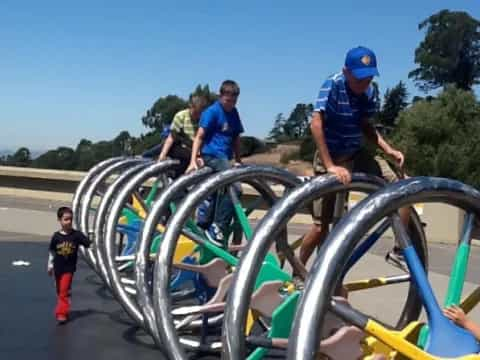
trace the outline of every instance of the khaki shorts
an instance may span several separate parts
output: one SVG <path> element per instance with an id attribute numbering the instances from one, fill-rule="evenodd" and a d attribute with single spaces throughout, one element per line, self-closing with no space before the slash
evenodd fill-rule
<path id="1" fill-rule="evenodd" d="M 338 160 L 333 159 L 335 165 L 346 167 L 351 172 L 360 172 L 380 177 L 389 183 L 397 181 L 398 177 L 386 160 L 385 160 L 379 156 L 372 156 L 366 150 L 361 150 L 350 157 Z M 330 195 L 314 200 L 312 204 L 312 212 L 313 222 L 318 225 L 325 224 L 329 224 L 332 222 L 335 203 L 335 195 Z M 323 165 L 319 156 L 318 151 L 315 152 L 313 163 L 314 176 L 318 176 L 327 174 L 327 170 Z"/>

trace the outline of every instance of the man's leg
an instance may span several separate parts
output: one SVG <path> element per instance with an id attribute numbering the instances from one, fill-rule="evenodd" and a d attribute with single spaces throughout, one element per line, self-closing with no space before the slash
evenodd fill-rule
<path id="1" fill-rule="evenodd" d="M 362 151 L 355 157 L 354 164 L 354 171 L 357 171 L 378 176 L 390 183 L 400 180 L 398 176 L 386 160 L 379 156 L 372 156 L 366 151 Z M 387 261 L 397 266 L 404 268 L 405 264 L 402 251 L 396 240 L 391 251 L 388 252 L 385 258 Z M 411 207 L 404 207 L 399 209 L 400 218 L 408 232 L 411 212 Z"/>
<path id="2" fill-rule="evenodd" d="M 328 226 L 323 226 L 319 224 L 313 223 L 309 231 L 305 234 L 302 241 L 302 245 L 300 249 L 300 261 L 305 265 L 314 251 L 324 240 L 328 234 L 329 231 Z"/>
<path id="3" fill-rule="evenodd" d="M 308 232 L 304 235 L 300 251 L 300 260 L 305 266 L 315 249 L 322 243 L 329 233 L 329 224 L 331 223 L 333 215 L 335 200 L 335 196 L 325 196 L 325 197 L 314 200 L 311 207 L 313 223 Z M 312 165 L 315 176 L 327 175 L 327 171 L 320 159 L 318 151 L 316 151 L 314 157 Z"/>

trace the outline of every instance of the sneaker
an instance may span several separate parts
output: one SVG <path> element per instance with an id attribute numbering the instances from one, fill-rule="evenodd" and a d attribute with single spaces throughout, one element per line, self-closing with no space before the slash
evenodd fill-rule
<path id="1" fill-rule="evenodd" d="M 67 322 L 67 318 L 66 316 L 58 315 L 60 316 L 56 316 L 58 317 L 56 318 L 59 325 L 65 324 Z"/>
<path id="2" fill-rule="evenodd" d="M 396 247 L 394 247 L 391 251 L 386 254 L 385 259 L 386 262 L 391 264 L 405 271 L 405 272 L 409 272 L 408 269 L 403 253 L 400 248 Z"/>
<path id="3" fill-rule="evenodd" d="M 224 245 L 224 236 L 222 231 L 219 226 L 215 223 L 212 223 L 208 229 L 207 228 L 206 234 L 209 240 L 214 244 L 219 247 L 223 247 Z"/>

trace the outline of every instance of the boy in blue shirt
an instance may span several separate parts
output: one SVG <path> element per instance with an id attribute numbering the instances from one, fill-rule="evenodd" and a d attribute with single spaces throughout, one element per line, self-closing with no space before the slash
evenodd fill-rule
<path id="1" fill-rule="evenodd" d="M 218 100 L 204 111 L 201 116 L 198 130 L 193 142 L 191 160 L 187 172 L 198 169 L 202 164 L 211 168 L 216 171 L 220 171 L 225 170 L 231 167 L 230 161 L 234 158 L 236 164 L 241 164 L 240 151 L 240 135 L 244 130 L 237 110 L 236 105 L 240 91 L 238 84 L 231 80 L 225 80 L 220 87 L 220 96 Z M 233 215 L 233 205 L 228 195 L 224 194 L 220 197 L 217 210 L 212 224 L 209 226 L 208 233 L 211 240 L 219 245 L 223 243 L 223 235 L 227 229 Z"/>
<path id="2" fill-rule="evenodd" d="M 335 175 L 341 183 L 348 184 L 351 180 L 351 172 L 362 172 L 379 176 L 390 182 L 398 180 L 397 176 L 390 167 L 387 162 L 379 157 L 372 157 L 363 147 L 364 138 L 380 148 L 383 152 L 394 160 L 399 168 L 403 167 L 404 155 L 388 144 L 369 121 L 377 110 L 375 89 L 371 83 L 374 76 L 378 76 L 376 57 L 372 50 L 364 47 L 358 47 L 350 50 L 347 54 L 343 71 L 328 78 L 323 84 L 316 101 L 311 122 L 311 129 L 317 148 L 314 160 L 314 171 L 316 176 L 329 173 Z M 328 235 L 329 225 L 332 221 L 335 198 L 330 196 L 313 202 L 313 215 L 314 223 L 310 231 L 305 235 L 300 252 L 300 260 L 305 264 L 316 247 L 322 243 L 324 238 Z M 387 256 L 388 260 L 400 266 L 403 260 L 399 248 L 395 247 Z M 408 222 L 409 214 L 408 209 L 401 209 L 401 216 L 406 225 Z"/>

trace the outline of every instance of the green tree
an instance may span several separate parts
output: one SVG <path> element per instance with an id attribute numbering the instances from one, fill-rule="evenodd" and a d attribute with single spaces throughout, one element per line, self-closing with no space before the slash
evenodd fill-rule
<path id="1" fill-rule="evenodd" d="M 448 87 L 437 97 L 429 101 L 419 100 L 406 110 L 400 113 L 399 120 L 393 139 L 396 144 L 402 149 L 406 157 L 407 170 L 413 175 L 443 176 L 457 179 L 477 187 L 480 187 L 480 146 L 475 135 L 480 133 L 480 106 L 472 92 L 457 89 L 453 87 Z"/>
<path id="2" fill-rule="evenodd" d="M 72 170 L 76 169 L 76 159 L 75 152 L 72 148 L 63 146 L 59 147 L 58 147 L 56 151 L 57 155 L 57 161 L 59 170 L 60 169 L 68 170 Z"/>
<path id="3" fill-rule="evenodd" d="M 276 116 L 273 127 L 270 132 L 267 138 L 267 139 L 272 140 L 278 142 L 282 141 L 282 138 L 285 136 L 284 131 L 284 127 L 286 120 L 282 113 L 280 113 Z"/>
<path id="4" fill-rule="evenodd" d="M 210 90 L 209 85 L 207 84 L 203 86 L 199 84 L 195 89 L 192 94 L 191 93 L 189 98 L 190 98 L 195 95 L 200 96 L 204 96 L 207 100 L 208 105 L 210 105 L 218 99 L 218 95 Z"/>
<path id="5" fill-rule="evenodd" d="M 82 139 L 77 146 L 75 150 L 76 164 L 76 169 L 85 171 L 88 170 L 95 165 L 95 158 L 93 146 L 92 142 L 86 139 Z"/>
<path id="6" fill-rule="evenodd" d="M 133 154 L 132 153 L 132 138 L 129 133 L 128 131 L 123 131 L 116 137 L 115 137 L 112 144 L 114 156 L 129 155 Z"/>
<path id="7" fill-rule="evenodd" d="M 6 161 L 7 165 L 14 166 L 26 167 L 30 165 L 32 161 L 31 156 L 30 150 L 29 149 L 25 147 L 20 147 L 13 155 L 7 156 Z"/>
<path id="8" fill-rule="evenodd" d="M 376 115 L 376 120 L 383 125 L 389 127 L 393 127 L 398 116 L 400 112 L 406 108 L 408 104 L 407 100 L 408 98 L 408 94 L 407 89 L 404 83 L 401 80 L 398 84 L 391 89 L 387 89 L 385 93 L 383 103 L 380 111 Z"/>
<path id="9" fill-rule="evenodd" d="M 285 122 L 283 127 L 285 135 L 290 139 L 302 138 L 306 135 L 310 120 L 311 115 L 313 111 L 313 104 L 308 104 L 298 103 L 295 107 Z"/>
<path id="10" fill-rule="evenodd" d="M 149 128 L 156 130 L 161 130 L 166 125 L 171 123 L 175 114 L 179 111 L 188 107 L 188 102 L 181 98 L 176 95 L 168 95 L 165 97 L 160 97 L 147 112 L 145 116 L 142 117 L 142 121 L 143 125 Z"/>
<path id="11" fill-rule="evenodd" d="M 426 36 L 415 51 L 415 62 L 419 67 L 409 73 L 409 78 L 413 78 L 420 89 L 426 92 L 430 90 L 450 84 L 454 84 L 461 89 L 470 90 L 473 85 L 477 84 L 480 77 L 480 22 L 465 12 L 442 10 L 419 24 L 419 30 L 426 30 Z"/>

